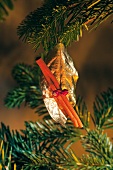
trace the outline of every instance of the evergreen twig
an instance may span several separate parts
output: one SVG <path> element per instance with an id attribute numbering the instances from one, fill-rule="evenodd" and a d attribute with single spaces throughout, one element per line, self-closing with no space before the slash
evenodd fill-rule
<path id="1" fill-rule="evenodd" d="M 18 28 L 17 32 L 20 38 L 25 41 L 34 45 L 35 50 L 37 50 L 41 44 L 46 52 L 47 52 L 52 48 L 59 42 L 61 42 L 66 46 L 67 46 L 73 41 L 77 41 L 82 34 L 83 29 L 84 25 L 88 30 L 88 26 L 90 28 L 95 28 L 107 18 L 113 14 L 113 1 L 111 0 L 105 0 L 107 1 L 100 0 L 96 0 L 92 1 L 88 0 L 81 1 L 71 0 L 72 1 L 67 0 L 63 1 L 64 0 L 60 0 L 51 1 L 53 0 L 48 0 L 43 4 L 44 5 L 33 12 L 32 12 L 25 18 Z"/>

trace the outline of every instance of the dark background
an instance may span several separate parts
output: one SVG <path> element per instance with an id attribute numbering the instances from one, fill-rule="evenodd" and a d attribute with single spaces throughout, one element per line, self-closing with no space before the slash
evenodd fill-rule
<path id="1" fill-rule="evenodd" d="M 85 31 L 82 38 L 80 38 L 80 41 L 72 43 L 70 47 L 68 47 L 68 52 L 72 57 L 74 61 L 76 68 L 79 73 L 79 80 L 77 84 L 77 95 L 82 95 L 88 107 L 89 111 L 93 111 L 92 106 L 96 95 L 103 91 L 108 89 L 108 87 L 113 87 L 113 24 L 111 24 L 112 18 L 109 18 L 95 30 L 89 32 Z M 8 91 L 16 85 L 16 84 L 11 75 L 12 69 L 16 63 L 22 63 L 33 64 L 34 58 L 38 53 L 38 52 L 35 53 L 31 46 L 22 42 L 22 41 L 18 39 L 16 32 L 16 28 L 25 17 L 30 12 L 34 10 L 41 5 L 43 1 L 35 0 L 27 0 L 27 4 L 25 0 L 24 0 L 15 2 L 15 6 L 14 11 L 11 11 L 9 17 L 7 17 L 6 21 L 0 24 L 0 120 L 13 129 L 20 129 L 24 128 L 24 121 L 33 120 L 31 121 L 38 120 L 38 115 L 34 114 L 34 110 L 32 110 L 27 107 L 22 106 L 20 109 L 9 109 L 5 107 L 3 101 Z"/>

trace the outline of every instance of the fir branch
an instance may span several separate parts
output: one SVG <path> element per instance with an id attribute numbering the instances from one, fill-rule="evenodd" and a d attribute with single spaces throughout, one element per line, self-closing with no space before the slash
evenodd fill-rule
<path id="1" fill-rule="evenodd" d="M 88 130 L 89 128 L 90 118 L 91 116 L 89 111 L 88 110 L 86 105 L 81 96 L 78 96 L 77 101 L 76 99 L 76 104 L 75 109 L 77 113 L 80 117 L 83 123 L 84 127 L 84 129 Z"/>
<path id="2" fill-rule="evenodd" d="M 1 0 L 0 3 L 0 21 L 4 21 L 6 16 L 10 15 L 9 14 L 9 10 L 13 10 L 14 8 L 13 0 Z M 16 0 L 14 0 L 14 1 L 15 1 Z"/>
<path id="3" fill-rule="evenodd" d="M 39 85 L 40 87 L 39 81 L 40 83 L 40 79 L 39 77 L 40 71 L 37 66 L 31 67 L 33 66 L 22 64 L 18 64 L 13 68 L 12 73 L 12 74 L 14 78 L 19 85 L 19 87 L 17 87 L 8 92 L 8 93 L 4 101 L 6 106 L 10 108 L 16 107 L 20 107 L 20 106 L 23 102 L 32 108 L 37 108 L 38 111 L 38 106 L 43 105 L 43 100 L 41 91 Z"/>
<path id="4" fill-rule="evenodd" d="M 61 145 L 60 147 L 65 146 L 63 145 L 68 142 L 69 143 L 67 144 L 72 143 L 77 140 L 80 136 L 80 132 L 79 130 L 74 128 L 72 124 L 68 123 L 66 127 L 62 127 L 61 125 L 56 124 L 51 120 L 43 120 L 43 122 L 38 122 L 34 123 L 32 122 L 28 123 L 28 122 L 25 123 L 26 127 L 26 133 L 27 131 L 26 135 L 27 135 L 34 141 L 38 140 L 40 144 L 42 145 L 40 149 L 43 150 L 44 148 L 43 149 L 43 144 L 41 144 L 44 141 L 48 146 L 50 142 L 52 142 L 54 143 L 54 147 L 59 147 L 57 144 L 58 144 L 58 141 L 56 140 L 60 140 Z M 50 148 L 53 147 L 53 144 L 52 144 Z M 46 150 L 43 151 L 46 152 Z M 61 141 L 62 139 L 62 143 Z"/>
<path id="5" fill-rule="evenodd" d="M 25 169 L 30 169 L 28 168 L 35 169 L 40 169 L 44 167 L 46 168 L 46 167 L 50 170 L 54 168 L 57 169 L 63 169 L 64 166 L 70 166 L 68 167 L 74 166 L 74 162 L 72 157 L 70 155 L 67 150 L 70 145 L 69 143 L 73 143 L 80 135 L 78 131 L 79 130 L 74 129 L 72 125 L 68 126 L 68 128 L 66 128 L 56 125 L 51 121 L 47 121 L 47 120 L 41 123 L 37 122 L 36 123 L 30 122 L 26 122 L 26 129 L 21 131 L 22 133 L 21 135 L 17 130 L 16 132 L 12 131 L 11 133 L 10 129 L 3 124 L 1 124 L 0 135 L 0 139 L 1 139 L 6 143 L 8 142 L 10 147 L 12 148 L 12 161 L 16 163 L 17 167 L 17 170 L 22 168 Z M 67 142 L 69 142 L 68 145 L 66 146 L 64 150 L 64 147 Z M 60 145 L 57 144 L 59 143 Z"/>
<path id="6" fill-rule="evenodd" d="M 50 159 L 55 164 L 52 168 L 56 165 L 57 166 L 56 169 L 64 169 L 63 167 L 68 167 L 74 166 L 74 162 L 72 158 L 68 152 L 67 151 L 67 150 L 73 142 L 75 142 L 80 135 L 79 131 L 75 129 L 74 129 L 72 124 L 68 124 L 67 128 L 62 127 L 57 125 L 50 120 L 46 120 L 43 122 L 35 122 L 37 123 L 29 122 L 31 123 L 26 122 L 26 131 L 23 131 L 23 132 L 28 138 L 32 139 L 33 143 L 37 142 L 38 152 L 39 152 Z M 67 148 L 64 149 L 64 145 L 67 143 L 68 143 Z M 60 145 L 57 144 L 59 143 Z"/>
<path id="7" fill-rule="evenodd" d="M 95 156 L 101 159 L 103 159 L 104 163 L 105 164 L 106 164 L 111 167 L 113 166 L 112 157 L 113 159 L 113 148 L 112 144 L 106 134 L 102 134 L 104 133 L 102 131 L 92 130 L 93 131 L 89 131 L 86 136 L 82 137 L 82 139 L 83 145 L 86 151 Z"/>
<path id="8" fill-rule="evenodd" d="M 33 68 L 31 65 L 23 64 L 18 64 L 13 68 L 12 73 L 12 75 L 13 77 L 19 85 L 20 86 L 26 86 L 24 87 L 31 86 L 36 86 L 38 87 L 39 86 L 39 82 L 40 68 L 39 70 L 37 66 L 33 66 Z"/>
<path id="9" fill-rule="evenodd" d="M 92 170 L 112 170 L 113 165 L 111 164 L 105 163 L 104 159 L 102 158 L 100 158 L 95 155 L 94 155 L 88 154 L 90 155 L 82 155 L 82 158 L 80 158 L 78 164 L 77 162 L 78 168 L 78 170 L 87 170 L 85 169 Z"/>
<path id="10" fill-rule="evenodd" d="M 18 28 L 17 32 L 20 38 L 25 41 L 34 45 L 35 50 L 37 50 L 41 44 L 42 44 L 45 51 L 47 52 L 52 48 L 59 42 L 61 42 L 67 46 L 73 41 L 77 41 L 78 37 L 82 35 L 82 30 L 83 30 L 82 26 L 88 27 L 92 27 L 93 28 L 101 23 L 107 18 L 112 15 L 113 11 L 113 1 L 111 0 L 107 0 L 105 1 L 101 0 L 89 1 L 85 0 L 85 1 L 80 0 L 78 1 L 74 0 L 70 1 L 66 0 L 67 1 L 61 1 L 57 0 L 55 1 L 49 0 L 44 3 L 42 7 L 39 8 L 33 12 L 28 15 Z"/>
<path id="11" fill-rule="evenodd" d="M 113 89 L 111 89 L 109 88 L 107 92 L 105 92 L 101 93 L 101 95 L 96 97 L 96 100 L 94 104 L 94 122 L 95 126 L 97 126 L 99 128 L 112 128 L 113 126 L 113 119 L 112 121 L 113 113 Z"/>
<path id="12" fill-rule="evenodd" d="M 19 107 L 18 108 L 22 105 L 20 104 L 26 103 L 24 104 L 30 106 L 28 107 L 35 109 L 33 108 L 37 108 L 37 113 L 38 111 L 42 113 L 42 111 L 43 111 L 41 106 L 43 106 L 44 107 L 44 111 L 45 110 L 44 104 L 41 91 L 39 89 L 38 90 L 36 86 L 29 86 L 31 87 L 27 86 L 29 87 L 17 87 L 8 92 L 8 93 L 5 99 L 4 100 L 5 106 L 7 106 L 9 108 Z"/>
<path id="13" fill-rule="evenodd" d="M 12 170 L 14 166 L 14 170 L 16 170 L 16 164 L 13 165 L 12 160 L 12 147 L 10 147 L 9 143 L 8 145 L 8 140 L 6 144 L 3 140 L 0 139 L 0 170 L 4 170 L 8 169 L 11 170 L 12 167 Z"/>
<path id="14" fill-rule="evenodd" d="M 27 89 L 26 88 L 22 88 L 18 87 L 17 89 L 17 87 L 15 88 L 9 92 L 8 93 L 5 99 L 4 98 L 5 106 L 7 106 L 9 108 L 20 107 L 20 105 L 24 102 L 25 102 L 26 93 Z"/>
<path id="15" fill-rule="evenodd" d="M 44 104 L 41 90 L 40 89 L 36 89 L 38 88 L 34 86 L 31 86 L 29 90 L 27 91 L 25 101 L 26 105 L 30 106 L 30 108 L 35 109 L 37 110 L 35 111 L 41 113 L 44 112 L 44 109 L 47 113 L 47 110 Z"/>

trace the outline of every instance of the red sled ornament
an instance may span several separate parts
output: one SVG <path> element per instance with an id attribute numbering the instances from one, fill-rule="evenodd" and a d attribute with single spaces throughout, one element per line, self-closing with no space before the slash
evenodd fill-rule
<path id="1" fill-rule="evenodd" d="M 75 127 L 83 128 L 83 125 L 79 117 L 73 108 L 76 102 L 75 97 L 75 88 L 78 77 L 78 73 L 75 68 L 73 62 L 71 58 L 67 53 L 62 43 L 59 43 L 49 54 L 49 58 L 48 56 L 45 62 L 44 62 L 41 57 L 37 57 L 36 60 L 36 62 L 39 66 L 43 74 L 41 81 L 41 87 L 45 105 L 51 117 L 57 122 L 63 125 L 65 125 L 66 121 L 68 116 L 72 121 Z"/>

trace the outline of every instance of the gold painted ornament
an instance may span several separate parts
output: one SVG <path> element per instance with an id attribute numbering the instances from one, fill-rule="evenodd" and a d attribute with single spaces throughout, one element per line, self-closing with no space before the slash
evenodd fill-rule
<path id="1" fill-rule="evenodd" d="M 79 127 L 81 128 L 84 126 L 83 125 L 79 117 L 73 108 L 76 102 L 75 98 L 75 90 L 76 84 L 78 77 L 78 73 L 75 68 L 73 62 L 71 58 L 68 54 L 63 44 L 61 43 L 59 43 L 59 44 L 55 46 L 53 50 L 50 52 L 45 60 L 45 63 L 39 56 L 36 60 L 37 65 L 38 64 L 42 71 L 43 75 L 41 79 L 41 87 L 45 105 L 51 117 L 57 122 L 63 125 L 66 123 L 67 119 L 67 117 L 70 117 L 75 127 Z"/>

